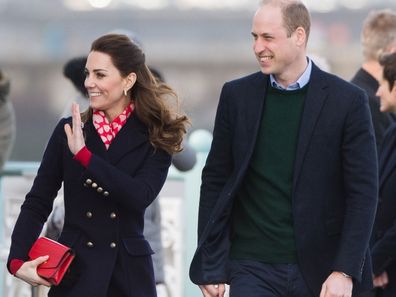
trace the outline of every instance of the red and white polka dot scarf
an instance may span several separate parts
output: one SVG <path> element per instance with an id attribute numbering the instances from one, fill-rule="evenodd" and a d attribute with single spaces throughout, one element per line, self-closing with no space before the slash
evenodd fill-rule
<path id="1" fill-rule="evenodd" d="M 134 105 L 132 104 L 128 105 L 124 111 L 110 123 L 106 117 L 104 112 L 99 110 L 93 110 L 93 123 L 98 133 L 106 147 L 108 149 L 112 141 L 124 125 L 129 117 L 132 113 L 134 109 Z"/>

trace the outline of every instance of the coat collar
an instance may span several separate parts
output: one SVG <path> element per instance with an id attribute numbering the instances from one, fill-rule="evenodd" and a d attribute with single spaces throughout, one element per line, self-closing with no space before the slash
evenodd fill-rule
<path id="1" fill-rule="evenodd" d="M 125 124 L 113 140 L 108 150 L 106 150 L 105 146 L 91 121 L 86 126 L 86 133 L 87 137 L 86 144 L 89 150 L 101 157 L 107 160 L 112 164 L 116 164 L 123 156 L 148 140 L 148 131 L 145 125 L 140 121 L 135 113 L 130 116 Z"/>

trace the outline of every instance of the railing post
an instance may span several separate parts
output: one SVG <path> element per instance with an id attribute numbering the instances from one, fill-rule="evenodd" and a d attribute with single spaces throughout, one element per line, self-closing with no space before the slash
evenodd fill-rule
<path id="1" fill-rule="evenodd" d="M 184 297 L 201 297 L 202 295 L 198 287 L 189 280 L 189 267 L 197 245 L 197 226 L 198 216 L 199 196 L 201 180 L 201 173 L 205 163 L 210 147 L 212 139 L 212 134 L 205 130 L 196 130 L 189 136 L 189 144 L 197 151 L 197 162 L 194 168 L 190 171 L 186 173 L 184 187 L 185 185 L 184 212 L 184 232 L 183 236 L 184 240 L 184 257 L 183 255 L 184 267 Z"/>

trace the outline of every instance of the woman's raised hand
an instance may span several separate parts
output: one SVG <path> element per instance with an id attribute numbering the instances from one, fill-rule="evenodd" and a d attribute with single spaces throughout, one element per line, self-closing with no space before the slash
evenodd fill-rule
<path id="1" fill-rule="evenodd" d="M 73 154 L 74 155 L 78 153 L 85 145 L 85 142 L 82 129 L 81 116 L 80 117 L 79 105 L 73 102 L 72 107 L 72 128 L 69 124 L 65 124 L 64 128 L 67 136 L 68 145 L 70 150 Z"/>

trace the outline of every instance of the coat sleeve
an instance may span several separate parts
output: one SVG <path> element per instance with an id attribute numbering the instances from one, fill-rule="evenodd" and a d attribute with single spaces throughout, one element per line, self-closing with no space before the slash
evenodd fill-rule
<path id="1" fill-rule="evenodd" d="M 118 168 L 109 162 L 98 156 L 93 154 L 86 171 L 96 180 L 100 182 L 109 194 L 108 198 L 113 199 L 122 206 L 132 210 L 143 211 L 158 195 L 166 179 L 169 167 L 171 163 L 171 156 L 163 150 L 157 149 L 150 147 L 140 168 L 132 175 Z"/>
<path id="2" fill-rule="evenodd" d="M 63 154 L 66 143 L 65 138 L 61 136 L 64 135 L 64 122 L 62 119 L 56 127 L 47 145 L 39 168 L 32 187 L 25 199 L 12 234 L 10 253 L 8 262 L 13 259 L 27 260 L 27 255 L 30 248 L 41 232 L 44 224 L 52 210 L 54 200 L 62 184 L 63 176 Z"/>
<path id="3" fill-rule="evenodd" d="M 202 174 L 202 181 L 200 193 L 199 213 L 198 222 L 198 241 L 205 227 L 209 222 L 210 215 L 233 169 L 232 148 L 232 131 L 229 112 L 230 89 L 228 84 L 225 84 L 221 92 L 220 98 L 215 120 L 213 135 L 213 139 L 209 153 Z"/>
<path id="4" fill-rule="evenodd" d="M 341 271 L 354 277 L 357 281 L 361 280 L 363 266 L 364 264 L 375 215 L 378 195 L 378 174 L 377 157 L 374 134 L 369 111 L 367 97 L 364 93 L 359 90 L 356 94 L 352 94 L 355 98 L 350 105 L 344 126 L 343 138 L 341 150 L 342 157 L 343 177 L 343 182 L 345 190 L 345 208 L 343 229 L 340 242 L 338 248 L 333 270 L 337 271 Z"/>

